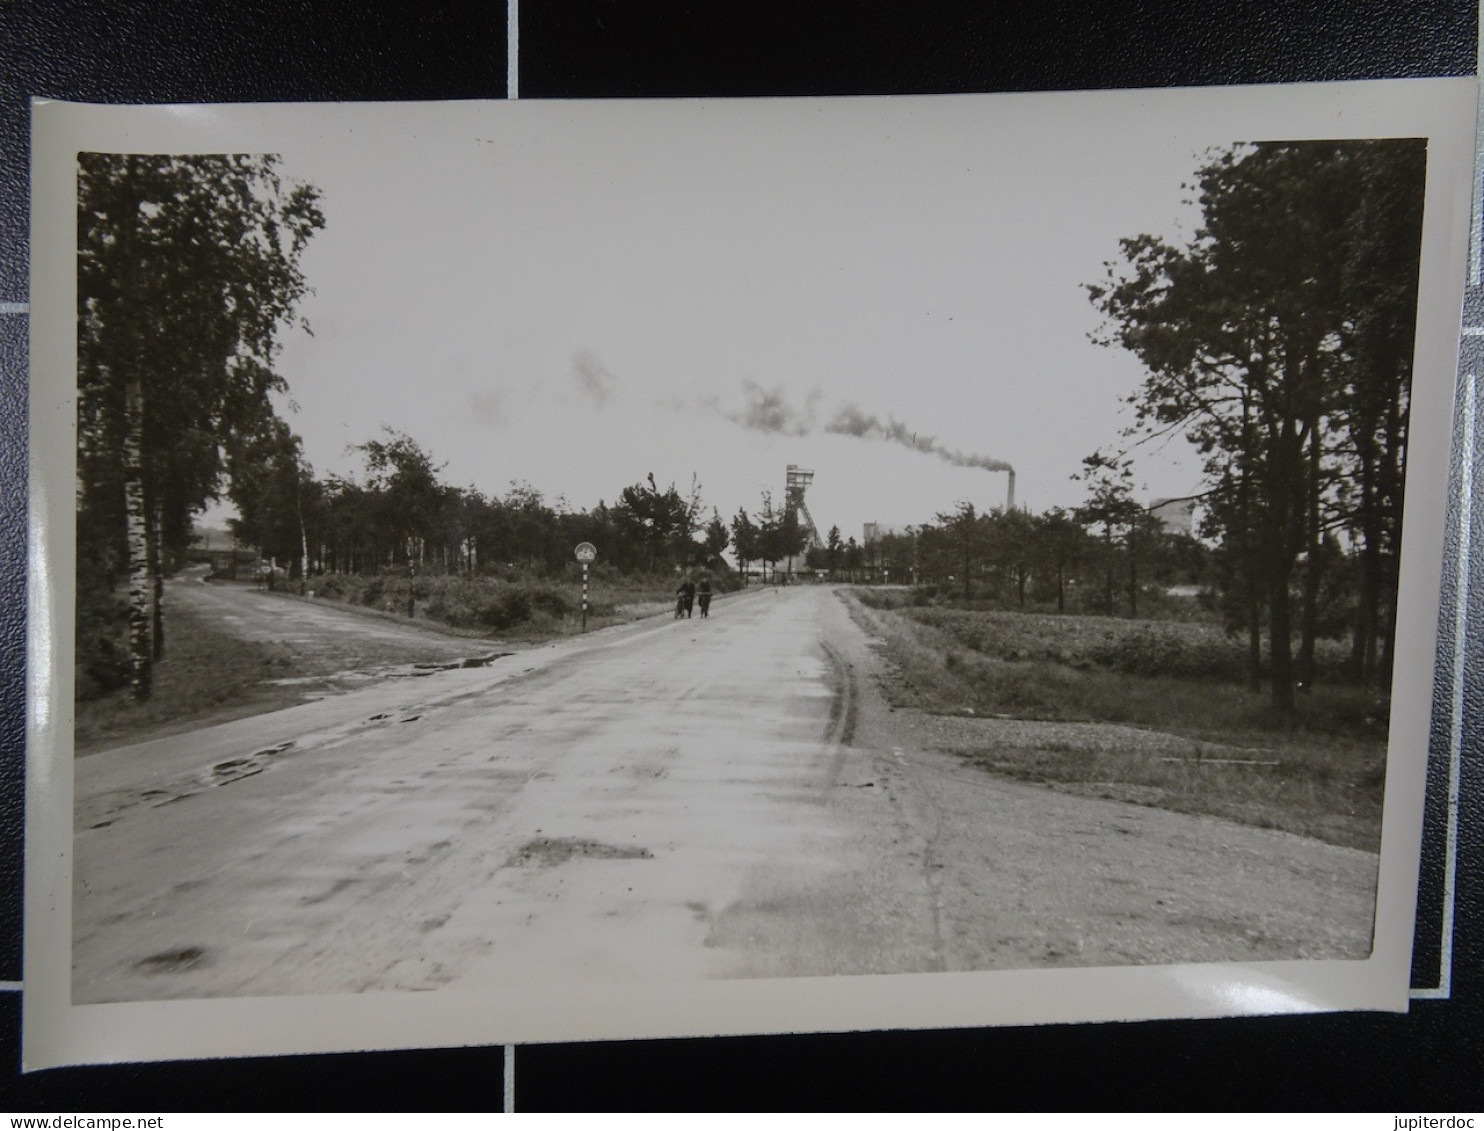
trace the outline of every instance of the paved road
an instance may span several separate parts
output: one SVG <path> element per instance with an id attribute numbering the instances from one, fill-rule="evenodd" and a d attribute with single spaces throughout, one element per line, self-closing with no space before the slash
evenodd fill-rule
<path id="1" fill-rule="evenodd" d="M 804 587 L 727 598 L 708 621 L 659 618 L 497 660 L 489 666 L 384 683 L 287 710 L 78 760 L 74 904 L 75 1002 L 528 984 L 1362 955 L 1368 951 L 1376 857 L 1280 833 L 999 782 L 949 754 L 914 746 L 911 728 L 879 698 L 873 643 L 832 589 Z"/>

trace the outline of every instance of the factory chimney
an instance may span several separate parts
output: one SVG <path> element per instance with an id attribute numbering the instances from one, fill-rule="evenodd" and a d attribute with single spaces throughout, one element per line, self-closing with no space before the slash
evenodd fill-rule
<path id="1" fill-rule="evenodd" d="M 1016 474 L 1013 468 L 1007 467 L 1008 477 L 1007 503 L 1006 505 L 1007 511 L 1012 511 L 1015 507 L 1015 496 Z"/>

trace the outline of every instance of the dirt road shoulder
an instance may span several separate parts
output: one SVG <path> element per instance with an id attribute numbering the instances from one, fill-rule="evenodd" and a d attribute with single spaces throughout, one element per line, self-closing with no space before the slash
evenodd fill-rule
<path id="1" fill-rule="evenodd" d="M 891 706 L 881 688 L 893 673 L 868 618 L 847 626 L 851 613 L 841 599 L 830 640 L 852 690 L 853 745 L 844 761 L 835 803 L 857 827 L 879 826 L 868 851 L 901 860 L 917 870 L 917 884 L 930 895 L 942 969 L 987 969 L 1056 966 L 1364 957 L 1370 951 L 1378 860 L 1376 854 L 1214 817 L 1179 813 L 1117 800 L 1076 796 L 994 777 L 971 759 L 945 750 L 932 715 Z"/>

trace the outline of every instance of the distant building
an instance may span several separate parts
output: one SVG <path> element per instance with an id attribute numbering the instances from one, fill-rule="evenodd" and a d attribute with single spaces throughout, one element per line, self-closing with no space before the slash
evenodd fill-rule
<path id="1" fill-rule="evenodd" d="M 894 577 L 900 583 L 916 583 L 918 575 L 918 556 L 917 537 L 920 528 L 912 525 L 865 523 L 863 530 L 864 540 L 862 546 L 865 556 L 863 565 L 870 580 L 890 580 Z"/>
<path id="2" fill-rule="evenodd" d="M 873 523 L 864 523 L 863 534 L 863 544 L 872 545 L 889 536 L 904 537 L 915 537 L 918 532 L 918 527 L 911 525 Z"/>
<path id="3" fill-rule="evenodd" d="M 1169 533 L 1193 536 L 1195 527 L 1195 501 L 1187 498 L 1181 499 L 1155 499 L 1149 509 L 1149 514 L 1160 521 L 1164 530 Z"/>
<path id="4" fill-rule="evenodd" d="M 259 565 L 259 556 L 257 550 L 239 544 L 228 531 L 204 527 L 196 536 L 186 554 L 186 561 L 195 564 L 208 564 L 211 578 L 231 580 L 249 579 L 255 576 Z"/>

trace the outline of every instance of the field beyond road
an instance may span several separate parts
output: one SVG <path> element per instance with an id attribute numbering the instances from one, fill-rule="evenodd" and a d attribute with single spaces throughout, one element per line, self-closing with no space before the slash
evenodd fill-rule
<path id="1" fill-rule="evenodd" d="M 660 616 L 513 653 L 477 666 L 437 666 L 421 678 L 384 678 L 300 705 L 90 754 L 75 764 L 74 1001 L 495 987 L 514 984 L 641 981 L 1365 956 L 1370 947 L 1377 859 L 1372 853 L 1234 821 L 1061 792 L 1004 779 L 952 749 L 948 727 L 977 722 L 893 705 L 882 692 L 902 678 L 884 637 L 831 586 L 746 591 L 718 601 L 709 620 Z M 406 626 L 362 618 L 358 629 L 389 649 Z M 234 632 L 264 624 L 243 601 Z M 299 621 L 305 635 L 337 631 Z"/>
<path id="2" fill-rule="evenodd" d="M 1302 697 L 1294 719 L 1275 717 L 1265 694 L 1241 686 L 1242 646 L 1212 624 L 919 606 L 903 591 L 858 591 L 850 597 L 856 617 L 880 638 L 892 672 L 885 689 L 895 706 L 916 708 L 932 718 L 933 743 L 999 775 L 1072 792 L 1221 817 L 1374 851 L 1379 847 L 1386 750 L 1384 709 L 1360 690 L 1325 682 Z"/>

